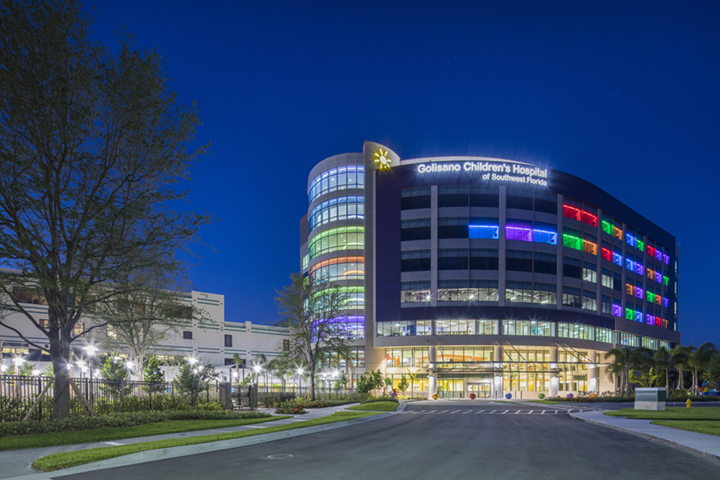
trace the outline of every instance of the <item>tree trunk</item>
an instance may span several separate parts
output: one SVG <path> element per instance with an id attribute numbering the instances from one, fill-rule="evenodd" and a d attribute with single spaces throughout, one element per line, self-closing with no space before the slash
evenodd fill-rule
<path id="1" fill-rule="evenodd" d="M 669 396 L 669 368 L 667 368 L 666 371 L 666 396 Z"/>
<path id="2" fill-rule="evenodd" d="M 311 389 L 310 396 L 311 401 L 315 401 L 315 370 L 313 367 L 310 372 L 310 385 Z"/>
<path id="3" fill-rule="evenodd" d="M 682 368 L 678 368 L 678 374 L 679 372 L 678 378 L 678 382 L 676 388 L 677 391 L 684 390 L 684 372 Z"/>
<path id="4" fill-rule="evenodd" d="M 68 364 L 70 348 L 70 335 L 66 333 L 61 329 L 51 327 L 49 334 L 49 346 L 51 360 L 55 376 L 53 394 L 53 407 L 52 420 L 59 420 L 69 417 L 70 395 L 68 380 Z"/>

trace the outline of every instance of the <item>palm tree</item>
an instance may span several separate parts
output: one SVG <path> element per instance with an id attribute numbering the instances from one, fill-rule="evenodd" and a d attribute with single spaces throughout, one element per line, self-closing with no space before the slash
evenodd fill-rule
<path id="1" fill-rule="evenodd" d="M 238 353 L 234 353 L 233 356 L 233 360 L 232 360 L 235 366 L 237 382 L 239 386 L 241 381 L 240 376 L 240 365 L 244 363 L 244 361 L 240 356 Z"/>
<path id="2" fill-rule="evenodd" d="M 608 367 L 609 378 L 612 380 L 617 377 L 620 377 L 620 391 L 625 390 L 626 398 L 629 398 L 629 371 L 631 367 L 632 348 L 626 347 L 609 349 L 605 355 L 605 359 L 613 358 L 613 362 Z"/>
<path id="3" fill-rule="evenodd" d="M 669 372 L 671 368 L 675 365 L 675 357 L 672 356 L 669 350 L 664 346 L 660 346 L 653 357 L 654 363 L 657 368 L 665 372 L 666 385 L 665 386 L 666 390 L 666 394 L 669 394 L 670 387 L 669 378 Z"/>
<path id="4" fill-rule="evenodd" d="M 689 347 L 678 345 L 671 350 L 671 354 L 674 358 L 674 364 L 678 372 L 678 382 L 676 388 L 677 391 L 684 390 L 684 370 L 689 367 L 690 357 L 690 351 Z"/>
<path id="5" fill-rule="evenodd" d="M 699 371 L 707 369 L 712 359 L 717 352 L 716 346 L 711 342 L 705 342 L 696 349 L 692 348 L 689 357 L 689 363 L 693 371 L 693 381 L 691 391 L 696 395 L 700 395 L 699 375 Z"/>

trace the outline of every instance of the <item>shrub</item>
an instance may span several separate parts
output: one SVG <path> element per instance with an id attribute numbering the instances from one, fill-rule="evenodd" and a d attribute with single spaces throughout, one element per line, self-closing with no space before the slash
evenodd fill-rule
<path id="1" fill-rule="evenodd" d="M 572 393 L 568 393 L 566 396 L 566 398 L 571 399 L 575 398 L 574 397 Z"/>
<path id="2" fill-rule="evenodd" d="M 378 402 L 392 402 L 399 403 L 398 399 L 387 396 L 383 396 L 379 397 L 373 397 L 361 402 L 362 403 L 364 404 Z"/>
<path id="3" fill-rule="evenodd" d="M 474 393 L 470 393 L 469 397 L 474 400 L 476 398 L 476 394 Z"/>
<path id="4" fill-rule="evenodd" d="M 234 412 L 194 409 L 196 410 L 166 411 L 152 411 L 112 414 L 95 417 L 84 417 L 78 416 L 56 421 L 43 420 L 39 421 L 32 421 L 0 422 L 0 437 L 4 436 L 24 434 L 37 434 L 67 431 L 75 431 L 109 427 L 125 427 L 172 420 L 214 420 L 233 419 L 266 418 L 268 414 L 260 412 Z"/>
<path id="5" fill-rule="evenodd" d="M 538 399 L 540 399 L 541 400 L 545 398 L 545 394 L 541 393 L 539 394 L 538 395 Z"/>

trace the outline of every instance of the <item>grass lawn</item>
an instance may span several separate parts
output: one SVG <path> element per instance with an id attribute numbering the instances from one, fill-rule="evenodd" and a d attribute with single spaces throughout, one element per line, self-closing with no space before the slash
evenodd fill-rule
<path id="1" fill-rule="evenodd" d="M 650 423 L 654 424 L 698 433 L 710 434 L 711 435 L 720 436 L 720 422 L 712 421 L 664 420 L 654 420 Z"/>
<path id="2" fill-rule="evenodd" d="M 283 417 L 272 417 L 268 418 L 215 420 L 175 420 L 145 424 L 128 427 L 110 427 L 87 430 L 37 434 L 19 435 L 0 438 L 0 451 L 96 442 L 182 432 L 246 425 L 276 420 Z"/>
<path id="3" fill-rule="evenodd" d="M 365 404 L 355 405 L 357 406 L 346 407 L 346 410 L 373 411 L 382 412 L 394 412 L 399 405 L 398 403 L 389 401 L 381 401 L 379 402 L 373 402 Z"/>
<path id="4" fill-rule="evenodd" d="M 705 420 L 720 421 L 720 409 L 711 407 L 695 408 L 679 408 L 670 407 L 663 411 L 657 411 L 637 410 L 629 408 L 615 411 L 610 411 L 604 412 L 605 415 L 612 416 L 625 416 L 629 419 L 671 420 Z"/>
<path id="5" fill-rule="evenodd" d="M 567 402 L 554 401 L 544 400 L 529 400 L 527 401 L 531 403 L 546 404 L 550 405 L 554 404 L 565 403 Z"/>
<path id="6" fill-rule="evenodd" d="M 312 426 L 327 424 L 375 415 L 378 414 L 373 412 L 337 412 L 332 415 L 322 418 L 285 425 L 275 426 L 259 429 L 211 435 L 185 438 L 154 441 L 120 446 L 106 447 L 54 454 L 43 457 L 35 461 L 32 466 L 37 469 L 44 471 L 53 471 L 145 451 L 173 447 L 206 443 L 258 435 Z"/>

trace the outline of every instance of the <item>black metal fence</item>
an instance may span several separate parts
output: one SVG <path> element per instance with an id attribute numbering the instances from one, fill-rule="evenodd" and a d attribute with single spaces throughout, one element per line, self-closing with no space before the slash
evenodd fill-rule
<path id="1" fill-rule="evenodd" d="M 103 379 L 71 378 L 77 390 L 69 382 L 67 386 L 70 393 L 70 415 L 85 415 L 82 396 L 97 414 L 150 410 L 183 409 L 202 403 L 219 400 L 220 382 L 210 383 L 204 391 L 193 397 L 185 394 L 181 394 L 175 382 L 116 381 Z M 37 376 L 21 376 L 9 375 L 0 377 L 0 421 L 11 421 L 22 420 L 40 395 L 44 392 L 43 398 L 37 405 L 30 418 L 37 419 L 50 419 L 55 394 L 53 377 Z"/>

